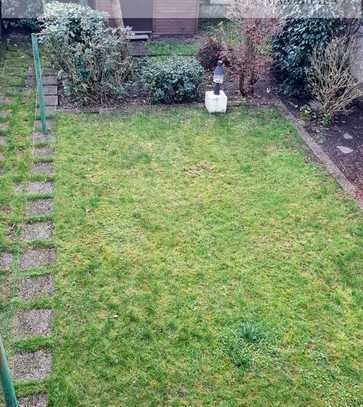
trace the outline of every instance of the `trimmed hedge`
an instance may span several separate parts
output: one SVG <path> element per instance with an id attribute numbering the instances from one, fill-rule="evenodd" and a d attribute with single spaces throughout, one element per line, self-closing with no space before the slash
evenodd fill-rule
<path id="1" fill-rule="evenodd" d="M 171 57 L 164 59 L 158 59 L 154 61 L 148 61 L 148 65 L 143 69 L 142 78 L 145 86 L 149 93 L 151 102 L 154 103 L 163 103 L 168 104 L 190 102 L 200 99 L 201 90 L 203 83 L 203 76 L 204 72 L 202 67 L 198 61 L 194 58 L 180 57 Z"/>

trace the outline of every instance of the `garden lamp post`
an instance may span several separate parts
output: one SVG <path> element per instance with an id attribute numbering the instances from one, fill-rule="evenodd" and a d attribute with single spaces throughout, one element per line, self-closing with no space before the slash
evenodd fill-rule
<path id="1" fill-rule="evenodd" d="M 227 97 L 221 88 L 222 83 L 223 85 L 225 73 L 223 65 L 223 61 L 218 61 L 217 67 L 215 69 L 213 75 L 213 79 L 214 87 L 213 91 L 207 91 L 205 95 L 205 105 L 209 113 L 225 113 L 227 109 Z"/>
<path id="2" fill-rule="evenodd" d="M 219 95 L 220 93 L 221 84 L 223 84 L 224 80 L 224 76 L 225 72 L 224 71 L 223 63 L 220 59 L 220 62 L 219 60 L 216 68 L 215 68 L 213 77 L 214 87 L 214 93 L 215 95 Z"/>

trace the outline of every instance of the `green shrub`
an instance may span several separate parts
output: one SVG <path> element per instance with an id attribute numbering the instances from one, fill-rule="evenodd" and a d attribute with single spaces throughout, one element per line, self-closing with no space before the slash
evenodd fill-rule
<path id="1" fill-rule="evenodd" d="M 179 57 L 172 57 L 165 59 L 159 59 L 149 63 L 143 70 L 142 76 L 143 82 L 150 95 L 151 103 L 164 103 L 168 104 L 177 103 L 190 102 L 199 99 L 203 82 L 203 68 L 195 58 Z"/>
<path id="2" fill-rule="evenodd" d="M 290 96 L 300 96 L 307 93 L 307 71 L 310 66 L 311 56 L 314 49 L 325 46 L 336 36 L 341 35 L 344 31 L 345 27 L 341 20 L 335 19 L 303 18 L 305 19 L 288 19 L 282 30 L 275 35 L 273 41 L 273 66 L 276 73 L 281 82 L 282 92 Z"/>
<path id="3" fill-rule="evenodd" d="M 215 37 L 209 36 L 206 40 L 201 46 L 198 52 L 197 58 L 198 60 L 205 70 L 209 71 L 213 71 L 217 65 L 218 61 L 222 58 L 223 46 Z"/>
<path id="4" fill-rule="evenodd" d="M 106 24 L 104 14 L 87 7 L 71 4 L 64 4 L 57 2 L 46 5 L 45 15 L 41 18 L 44 27 L 41 33 L 42 42 L 46 48 L 47 56 L 52 66 L 59 70 L 61 76 L 64 80 L 66 92 L 79 103 L 83 104 L 106 103 L 111 99 L 120 98 L 123 93 L 123 87 L 131 72 L 131 59 L 129 55 L 125 30 L 120 28 L 110 29 Z"/>

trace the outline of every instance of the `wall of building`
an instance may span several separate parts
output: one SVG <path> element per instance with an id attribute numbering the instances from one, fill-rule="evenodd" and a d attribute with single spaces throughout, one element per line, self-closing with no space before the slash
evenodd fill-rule
<path id="1" fill-rule="evenodd" d="M 200 18 L 222 18 L 226 17 L 226 9 L 228 4 L 230 4 L 231 0 L 200 0 Z"/>
<path id="2" fill-rule="evenodd" d="M 353 65 L 353 73 L 358 80 L 360 81 L 362 90 L 363 90 L 363 26 L 361 26 L 358 42 L 357 57 Z M 363 96 L 361 99 L 362 103 L 363 101 Z"/>

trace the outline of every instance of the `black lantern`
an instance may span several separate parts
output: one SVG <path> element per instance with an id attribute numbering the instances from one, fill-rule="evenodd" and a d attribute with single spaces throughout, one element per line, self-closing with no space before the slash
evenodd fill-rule
<path id="1" fill-rule="evenodd" d="M 218 61 L 217 67 L 215 68 L 213 77 L 213 81 L 215 85 L 214 88 L 214 94 L 219 96 L 220 92 L 221 85 L 224 81 L 224 75 L 225 73 L 223 65 L 223 61 L 219 60 L 221 61 Z"/>

